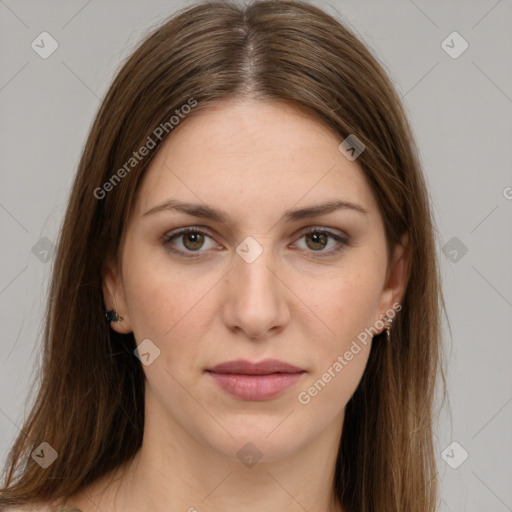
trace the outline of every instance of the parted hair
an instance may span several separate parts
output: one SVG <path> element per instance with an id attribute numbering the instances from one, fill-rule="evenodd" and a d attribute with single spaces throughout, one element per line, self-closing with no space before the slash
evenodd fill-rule
<path id="1" fill-rule="evenodd" d="M 391 342 L 386 344 L 385 333 L 376 336 L 361 382 L 346 407 L 332 493 L 349 512 L 432 512 L 438 508 L 438 481 L 433 438 L 437 415 L 438 392 L 445 397 L 441 320 L 444 306 L 436 252 L 436 232 L 430 198 L 411 127 L 401 100 L 381 63 L 344 22 L 307 2 L 291 0 L 260 0 L 252 2 L 201 2 L 180 10 L 153 30 L 123 62 L 98 111 L 83 150 L 60 231 L 45 311 L 41 356 L 33 383 L 34 391 L 20 431 L 9 452 L 0 489 L 0 508 L 68 498 L 132 458 L 141 446 L 143 437 L 145 376 L 140 362 L 134 355 L 134 335 L 114 333 L 105 320 L 105 305 L 102 292 L 102 268 L 108 256 L 119 262 L 119 246 L 143 176 L 152 158 L 171 130 L 103 197 L 97 193 L 172 114 L 192 99 L 197 103 L 188 117 L 221 100 L 234 97 L 270 101 L 285 101 L 307 110 L 343 139 L 354 133 L 366 148 L 357 160 L 377 200 L 384 222 L 389 253 L 404 233 L 408 234 L 409 275 L 401 310 L 393 322 Z M 58 458 L 44 470 L 30 455 L 44 441 L 58 451 Z"/>

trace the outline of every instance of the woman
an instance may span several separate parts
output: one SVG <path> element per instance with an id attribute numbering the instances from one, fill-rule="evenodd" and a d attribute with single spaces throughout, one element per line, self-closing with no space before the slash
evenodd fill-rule
<path id="1" fill-rule="evenodd" d="M 244 7 L 229 3 L 201 3 L 183 10 L 151 34 L 125 63 L 103 101 L 82 156 L 62 228 L 48 304 L 40 388 L 22 431 L 11 450 L 0 495 L 1 510 L 162 511 L 266 510 L 430 512 L 437 506 L 437 480 L 433 446 L 435 382 L 444 383 L 441 361 L 440 320 L 442 301 L 429 199 L 407 118 L 386 74 L 364 45 L 336 20 L 307 2 L 258 1 Z"/>

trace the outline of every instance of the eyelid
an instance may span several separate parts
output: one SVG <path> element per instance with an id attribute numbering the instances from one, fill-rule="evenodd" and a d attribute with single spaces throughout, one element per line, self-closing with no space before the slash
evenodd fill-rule
<path id="1" fill-rule="evenodd" d="M 331 236 L 338 237 L 342 239 L 348 243 L 349 239 L 349 235 L 340 230 L 335 228 L 331 228 L 326 226 L 314 225 L 316 226 L 309 226 L 300 230 L 301 236 L 308 233 L 315 232 L 325 233 Z"/>

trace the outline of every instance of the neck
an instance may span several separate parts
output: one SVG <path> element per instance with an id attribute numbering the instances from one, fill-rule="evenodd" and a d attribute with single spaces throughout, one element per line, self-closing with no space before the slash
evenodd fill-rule
<path id="1" fill-rule="evenodd" d="M 154 408 L 151 414 L 146 414 L 143 444 L 133 459 L 113 473 L 109 479 L 103 479 L 84 493 L 78 507 L 84 512 L 95 509 L 128 512 L 167 512 L 171 511 L 206 512 L 264 511 L 269 512 L 344 512 L 335 497 L 333 483 L 336 459 L 343 420 L 338 417 L 311 442 L 301 445 L 296 443 L 297 449 L 290 453 L 271 460 L 252 446 L 242 442 L 238 457 L 230 457 L 201 442 L 172 421 L 167 413 L 158 414 Z M 150 398 L 147 406 L 153 405 Z M 300 442 L 300 431 L 296 439 Z"/>

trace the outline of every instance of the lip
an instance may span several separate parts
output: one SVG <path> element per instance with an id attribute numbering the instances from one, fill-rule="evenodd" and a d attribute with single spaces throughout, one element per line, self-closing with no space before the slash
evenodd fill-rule
<path id="1" fill-rule="evenodd" d="M 276 359 L 266 359 L 259 362 L 253 362 L 246 360 L 240 359 L 219 364 L 207 370 L 214 373 L 231 374 L 260 375 L 267 375 L 277 373 L 297 373 L 305 371 L 298 367 Z"/>
<path id="2" fill-rule="evenodd" d="M 245 360 L 238 360 L 222 363 L 212 368 L 205 370 L 223 390 L 236 397 L 245 400 L 259 401 L 268 400 L 279 395 L 299 381 L 305 370 L 285 362 L 274 359 L 268 359 L 258 362 L 253 362 Z"/>

